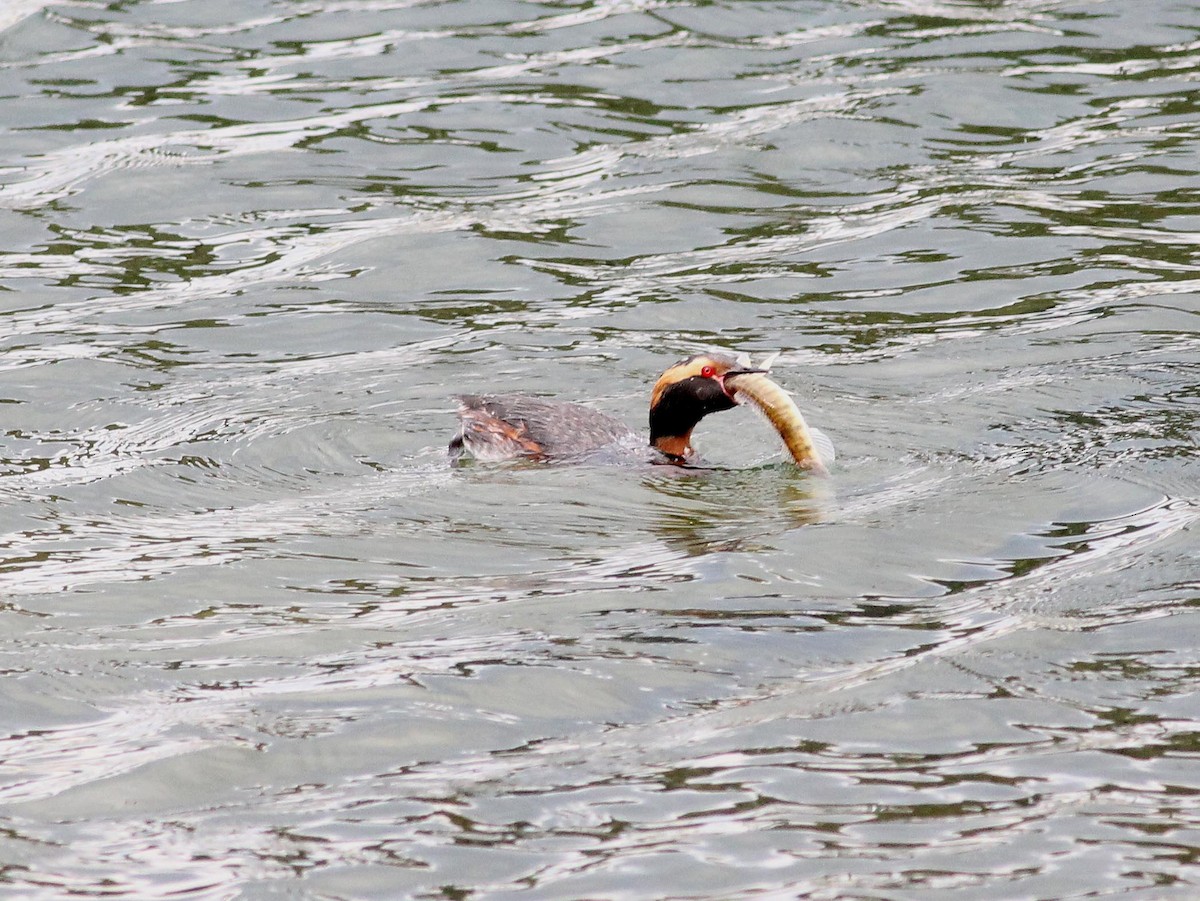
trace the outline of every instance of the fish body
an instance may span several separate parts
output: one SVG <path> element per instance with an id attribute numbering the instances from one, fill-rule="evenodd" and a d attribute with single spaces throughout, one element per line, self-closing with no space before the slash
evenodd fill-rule
<path id="1" fill-rule="evenodd" d="M 762 372 L 746 372 L 729 376 L 725 383 L 736 402 L 748 405 L 761 412 L 779 434 L 797 467 L 822 475 L 828 474 L 828 467 L 833 458 L 832 444 L 821 432 L 810 427 L 789 393 Z"/>

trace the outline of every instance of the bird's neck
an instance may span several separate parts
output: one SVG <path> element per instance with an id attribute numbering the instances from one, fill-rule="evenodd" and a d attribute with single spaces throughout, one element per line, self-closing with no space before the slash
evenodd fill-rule
<path id="1" fill-rule="evenodd" d="M 690 445 L 691 429 L 685 435 L 672 435 L 652 436 L 651 444 L 660 452 L 670 457 L 674 457 L 683 459 L 688 457 L 693 453 Z"/>

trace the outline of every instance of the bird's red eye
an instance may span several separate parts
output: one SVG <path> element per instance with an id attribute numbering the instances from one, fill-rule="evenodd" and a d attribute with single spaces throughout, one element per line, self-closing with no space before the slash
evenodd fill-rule
<path id="1" fill-rule="evenodd" d="M 711 365 L 705 365 L 700 372 L 701 377 L 706 378 L 713 378 L 716 373 L 715 367 Z"/>

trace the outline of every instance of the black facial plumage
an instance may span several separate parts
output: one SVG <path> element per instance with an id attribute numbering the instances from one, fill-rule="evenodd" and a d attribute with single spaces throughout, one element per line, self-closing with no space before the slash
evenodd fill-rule
<path id="1" fill-rule="evenodd" d="M 690 376 L 666 387 L 649 413 L 650 439 L 652 444 L 663 437 L 688 435 L 700 420 L 708 414 L 730 409 L 736 406 L 717 379 L 698 376 Z"/>

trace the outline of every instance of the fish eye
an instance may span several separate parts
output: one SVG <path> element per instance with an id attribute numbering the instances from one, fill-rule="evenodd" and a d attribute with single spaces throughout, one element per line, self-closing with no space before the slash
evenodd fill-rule
<path id="1" fill-rule="evenodd" d="M 716 373 L 715 367 L 711 365 L 704 365 L 700 372 L 701 377 L 706 378 L 713 378 Z"/>

